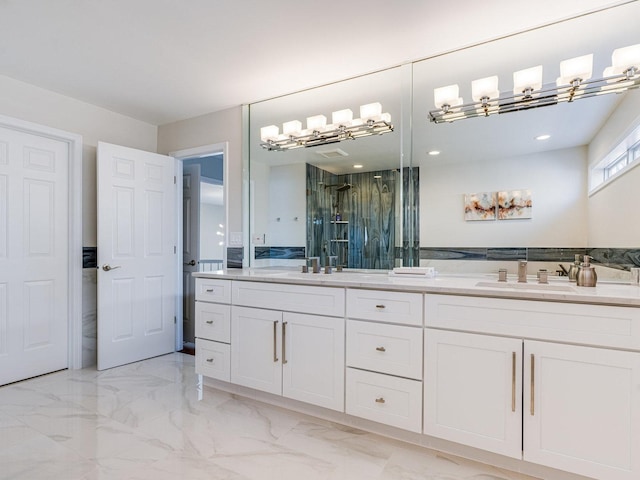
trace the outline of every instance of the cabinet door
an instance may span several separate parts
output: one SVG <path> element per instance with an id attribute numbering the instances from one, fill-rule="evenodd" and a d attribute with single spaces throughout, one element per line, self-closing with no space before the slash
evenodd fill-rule
<path id="1" fill-rule="evenodd" d="M 531 341 L 526 341 L 524 360 L 524 459 L 533 462 L 592 477 L 613 480 L 640 479 L 640 354 L 636 353 Z"/>
<path id="2" fill-rule="evenodd" d="M 517 339 L 425 329 L 424 434 L 453 441 L 516 458 L 521 458 L 522 412 L 521 408 L 522 354 L 522 341 Z"/>
<path id="3" fill-rule="evenodd" d="M 231 315 L 231 382 L 237 384 L 276 394 L 281 394 L 282 378 L 282 370 L 280 354 L 281 348 L 281 312 L 251 308 L 232 306 Z"/>
<path id="4" fill-rule="evenodd" d="M 344 319 L 293 313 L 283 313 L 283 348 L 282 352 L 283 374 L 283 384 L 282 393 L 286 397 L 302 401 L 335 410 L 344 411 Z"/>

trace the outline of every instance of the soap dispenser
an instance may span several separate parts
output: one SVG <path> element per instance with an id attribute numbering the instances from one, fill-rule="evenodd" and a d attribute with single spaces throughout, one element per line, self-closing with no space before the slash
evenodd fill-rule
<path id="1" fill-rule="evenodd" d="M 597 275 L 594 267 L 590 263 L 591 257 L 585 254 L 584 260 L 577 274 L 577 285 L 587 287 L 595 287 L 597 282 Z"/>
<path id="2" fill-rule="evenodd" d="M 577 281 L 577 277 L 580 267 L 580 255 L 576 254 L 574 258 L 574 262 L 570 267 L 568 273 L 568 277 L 570 282 L 575 282 Z"/>

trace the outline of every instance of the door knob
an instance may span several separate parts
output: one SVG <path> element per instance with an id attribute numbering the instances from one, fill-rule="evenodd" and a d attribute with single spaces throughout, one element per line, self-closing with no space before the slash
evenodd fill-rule
<path id="1" fill-rule="evenodd" d="M 194 260 L 189 261 L 191 262 L 185 263 L 185 265 L 194 266 L 196 265 L 196 261 Z"/>
<path id="2" fill-rule="evenodd" d="M 108 264 L 106 264 L 102 266 L 102 269 L 105 271 L 109 271 L 114 269 L 121 268 L 121 266 L 113 266 L 113 267 Z"/>

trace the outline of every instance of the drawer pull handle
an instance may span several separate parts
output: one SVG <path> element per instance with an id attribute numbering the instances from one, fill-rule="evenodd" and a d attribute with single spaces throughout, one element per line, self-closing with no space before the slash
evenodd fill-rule
<path id="1" fill-rule="evenodd" d="M 282 327 L 282 363 L 283 365 L 288 363 L 288 362 L 286 358 L 286 327 L 288 322 L 283 322 Z"/>
<path id="2" fill-rule="evenodd" d="M 385 347 L 381 346 L 380 347 L 376 347 L 376 351 L 382 352 L 386 352 L 386 351 Z"/>
<path id="3" fill-rule="evenodd" d="M 273 361 L 274 363 L 279 361 L 277 355 L 277 329 L 278 321 L 276 320 L 274 321 L 273 322 Z"/>
<path id="4" fill-rule="evenodd" d="M 512 393 L 511 404 L 512 412 L 516 412 L 516 352 L 512 352 Z"/>
<path id="5" fill-rule="evenodd" d="M 214 289 L 212 288 L 208 289 L 206 289 L 206 292 L 209 293 L 213 293 L 214 291 Z"/>
<path id="6" fill-rule="evenodd" d="M 206 323 L 210 325 L 213 324 L 213 320 L 210 320 L 206 321 Z"/>
<path id="7" fill-rule="evenodd" d="M 382 397 L 378 397 L 380 398 L 376 398 L 375 401 L 376 403 L 383 404 L 385 403 L 385 399 Z"/>
<path id="8" fill-rule="evenodd" d="M 214 358 L 208 358 L 205 360 L 209 363 L 213 363 L 214 362 Z"/>
<path id="9" fill-rule="evenodd" d="M 377 309 L 385 309 L 386 307 L 386 306 L 382 304 L 378 304 L 374 307 Z"/>
<path id="10" fill-rule="evenodd" d="M 534 354 L 530 354 L 530 372 L 531 376 L 530 383 L 530 415 L 533 416 L 535 415 L 535 358 Z"/>

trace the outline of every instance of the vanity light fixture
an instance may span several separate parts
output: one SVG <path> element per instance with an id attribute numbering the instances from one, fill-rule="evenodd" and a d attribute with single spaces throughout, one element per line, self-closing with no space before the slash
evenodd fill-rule
<path id="1" fill-rule="evenodd" d="M 349 109 L 338 110 L 332 113 L 332 123 L 327 124 L 327 118 L 323 115 L 310 116 L 306 120 L 306 129 L 302 129 L 302 123 L 296 120 L 283 123 L 281 134 L 278 126 L 272 125 L 260 128 L 261 146 L 267 150 L 274 151 L 281 151 L 304 147 L 311 147 L 339 142 L 345 140 L 353 140 L 360 137 L 385 134 L 393 131 L 394 127 L 391 123 L 391 117 L 389 113 L 383 113 L 381 104 L 377 102 L 360 106 L 360 118 L 353 119 L 353 111 Z"/>
<path id="2" fill-rule="evenodd" d="M 541 65 L 514 72 L 513 76 L 514 88 L 509 94 L 500 95 L 497 76 L 483 78 L 472 82 L 472 103 L 464 103 L 459 94 L 459 85 L 451 85 L 434 89 L 434 102 L 436 109 L 429 112 L 430 121 L 436 123 L 451 122 L 467 118 L 512 112 L 548 106 L 603 94 L 618 93 L 640 87 L 640 44 L 614 50 L 612 56 L 612 64 L 604 70 L 602 78 L 592 78 L 593 54 L 585 55 L 562 61 L 560 65 L 560 75 L 554 84 L 543 84 Z"/>

